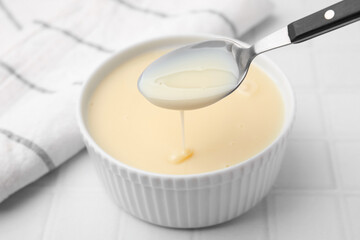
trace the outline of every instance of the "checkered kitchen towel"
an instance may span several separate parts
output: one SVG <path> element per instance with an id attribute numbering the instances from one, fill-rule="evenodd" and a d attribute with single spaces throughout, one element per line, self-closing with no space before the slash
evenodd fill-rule
<path id="1" fill-rule="evenodd" d="M 165 34 L 208 33 L 224 35 L 236 38 L 264 19 L 268 14 L 271 6 L 267 0 L 170 0 L 166 1 L 154 0 L 0 0 L 0 202 L 16 191 L 52 170 L 78 152 L 84 147 L 75 119 L 75 106 L 81 84 L 102 61 L 116 51 L 130 44 L 148 38 Z"/>

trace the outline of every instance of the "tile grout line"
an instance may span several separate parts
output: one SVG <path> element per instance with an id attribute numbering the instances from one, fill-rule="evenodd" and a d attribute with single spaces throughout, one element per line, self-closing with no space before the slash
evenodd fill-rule
<path id="1" fill-rule="evenodd" d="M 339 171 L 339 165 L 336 159 L 336 156 L 334 148 L 334 142 L 335 137 L 333 134 L 331 125 L 330 120 L 326 118 L 327 112 L 327 108 L 325 105 L 325 101 L 321 85 L 318 79 L 318 75 L 317 71 L 315 67 L 316 62 L 315 61 L 313 45 L 311 43 L 310 46 L 311 52 L 310 57 L 312 64 L 316 82 L 315 86 L 315 90 L 316 96 L 320 103 L 319 107 L 321 114 L 324 127 L 324 134 L 327 147 L 330 159 L 329 160 L 331 168 L 332 176 L 334 180 L 335 188 L 335 197 L 338 208 L 336 211 L 340 218 L 341 228 L 342 233 L 345 239 L 350 239 L 349 224 L 349 220 L 347 215 L 346 217 L 346 210 L 343 193 L 343 186 L 341 177 L 341 173 Z"/>
<path id="2" fill-rule="evenodd" d="M 325 106 L 325 101 L 322 92 L 318 88 L 318 95 L 320 102 L 320 110 L 322 111 L 322 115 L 325 123 L 325 133 L 327 137 L 326 142 L 327 142 L 328 150 L 330 156 L 330 160 L 334 179 L 335 179 L 337 200 L 338 207 L 339 209 L 337 211 L 340 216 L 341 221 L 342 225 L 342 229 L 345 239 L 350 239 L 349 218 L 346 213 L 346 209 L 344 197 L 344 188 L 342 179 L 340 171 L 340 167 L 337 160 L 337 156 L 335 148 L 335 142 L 334 142 L 336 138 L 333 134 L 331 125 L 329 120 L 325 118 L 327 110 Z"/>
<path id="3" fill-rule="evenodd" d="M 345 201 L 345 196 L 344 187 L 340 171 L 339 170 L 339 164 L 337 161 L 337 156 L 335 148 L 335 143 L 333 139 L 329 140 L 329 144 L 330 148 L 329 150 L 331 154 L 331 158 L 333 163 L 333 165 L 336 169 L 336 172 L 338 180 L 338 198 L 340 211 L 340 215 L 343 222 L 343 228 L 345 236 L 345 239 L 351 239 L 351 232 L 349 228 L 350 224 L 349 215 L 348 217 L 347 211 L 347 207 Z"/>
<path id="4" fill-rule="evenodd" d="M 267 195 L 266 200 L 266 206 L 267 226 L 267 239 L 270 240 L 276 240 L 276 233 L 277 225 L 276 218 L 277 212 L 276 207 L 274 203 L 276 194 L 274 191 L 274 189 L 272 189 L 270 193 Z"/>
<path id="5" fill-rule="evenodd" d="M 331 131 L 331 126 L 329 122 L 326 118 L 326 115 L 324 107 L 324 103 L 321 92 L 320 88 L 320 84 L 317 77 L 317 71 L 315 67 L 315 62 L 313 50 L 313 46 L 314 45 L 310 44 L 311 54 L 310 53 L 310 58 L 312 63 L 311 66 L 314 66 L 312 70 L 313 73 L 315 77 L 314 79 L 316 82 L 314 89 L 315 91 L 315 95 L 319 102 L 319 107 L 321 114 L 321 120 L 324 127 L 324 133 L 323 135 L 324 139 L 323 139 L 326 143 L 328 152 L 330 157 L 332 175 L 333 181 L 334 179 L 335 187 L 338 188 L 339 186 L 339 177 L 337 171 L 335 170 L 335 166 L 333 160 L 332 152 L 330 151 L 331 149 L 329 145 L 330 144 L 329 140 Z"/>
<path id="6" fill-rule="evenodd" d="M 119 208 L 119 212 L 118 223 L 120 223 L 116 226 L 118 226 L 116 230 L 116 240 L 125 239 L 126 233 L 127 232 L 126 229 L 128 229 L 124 227 L 125 231 L 121 229 L 121 226 L 125 226 L 127 223 L 125 217 L 127 213 L 124 213 L 122 209 Z"/>
<path id="7" fill-rule="evenodd" d="M 276 220 L 271 221 L 271 219 L 269 211 L 269 206 L 270 204 L 268 199 L 271 193 L 270 193 L 265 197 L 264 202 L 265 200 L 265 208 L 264 212 L 265 216 L 265 232 L 266 236 L 265 239 L 271 240 L 275 239 L 273 237 L 273 234 L 270 227 L 271 222 L 273 222 Z M 274 189 L 270 190 L 273 191 L 273 190 Z"/>
<path id="8" fill-rule="evenodd" d="M 191 229 L 190 232 L 189 240 L 199 240 L 200 238 L 200 231 L 197 229 Z"/>
<path id="9" fill-rule="evenodd" d="M 56 182 L 55 187 L 53 190 L 53 195 L 45 223 L 43 226 L 42 233 L 40 239 L 43 240 L 47 239 L 45 240 L 51 239 L 51 237 L 49 237 L 48 229 L 51 228 L 49 229 L 53 228 L 54 217 L 54 213 L 56 217 L 56 205 L 58 205 L 59 200 L 59 196 L 62 191 L 60 190 L 63 189 L 59 187 L 60 181 L 60 176 L 61 169 L 59 168 L 56 173 Z M 54 173 L 53 171 L 52 175 Z"/>
<path id="10" fill-rule="evenodd" d="M 314 189 L 296 188 L 298 189 L 290 188 L 276 188 L 278 189 L 273 189 L 272 192 L 273 194 L 292 195 L 317 195 L 315 194 L 322 195 L 332 195 L 337 196 L 335 195 L 340 195 L 343 193 L 355 196 L 360 197 L 360 190 L 351 191 L 347 191 L 345 192 L 338 189 L 320 189 L 318 188 Z"/>
<path id="11" fill-rule="evenodd" d="M 293 137 L 295 136 L 290 136 L 289 139 L 291 141 L 297 141 L 301 142 L 307 140 L 325 141 L 329 139 L 329 136 L 325 136 L 318 135 L 310 136 L 302 135 L 304 136 Z M 358 143 L 359 142 L 359 138 L 358 137 L 346 136 L 340 137 L 333 137 L 334 141 L 341 140 L 341 141 L 352 142 Z"/>

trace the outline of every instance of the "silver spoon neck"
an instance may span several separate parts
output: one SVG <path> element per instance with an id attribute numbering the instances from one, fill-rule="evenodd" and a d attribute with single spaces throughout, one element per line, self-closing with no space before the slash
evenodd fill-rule
<path id="1" fill-rule="evenodd" d="M 289 37 L 288 32 L 287 26 L 278 30 L 263 38 L 257 42 L 252 46 L 250 47 L 252 48 L 255 55 L 255 56 L 264 52 L 291 44 L 291 41 Z"/>

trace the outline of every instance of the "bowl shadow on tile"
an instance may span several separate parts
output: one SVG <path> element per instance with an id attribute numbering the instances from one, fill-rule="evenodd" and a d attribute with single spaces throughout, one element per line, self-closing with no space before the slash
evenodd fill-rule
<path id="1" fill-rule="evenodd" d="M 266 220 L 267 216 L 266 203 L 266 196 L 262 201 L 249 210 L 238 217 L 223 223 L 216 225 L 199 229 L 200 231 L 209 232 L 207 231 L 212 231 L 216 232 L 221 230 L 222 231 L 227 232 L 225 231 L 231 230 L 231 232 L 238 232 L 244 230 L 247 228 L 257 229 L 259 231 L 264 230 L 265 232 L 266 228 Z"/>
<path id="2" fill-rule="evenodd" d="M 267 229 L 266 220 L 267 222 L 266 200 L 262 200 L 261 202 L 247 212 L 236 218 L 220 224 L 212 226 L 200 228 L 190 229 L 184 229 L 164 227 L 157 225 L 138 219 L 122 210 L 127 222 L 132 222 L 132 229 L 140 229 L 147 228 L 152 231 L 158 231 L 164 234 L 166 233 L 169 234 L 176 233 L 180 234 L 195 233 L 206 236 L 206 239 L 216 239 L 224 236 L 228 234 L 234 237 L 240 237 L 238 236 L 249 237 L 252 239 L 265 237 L 267 233 Z"/>

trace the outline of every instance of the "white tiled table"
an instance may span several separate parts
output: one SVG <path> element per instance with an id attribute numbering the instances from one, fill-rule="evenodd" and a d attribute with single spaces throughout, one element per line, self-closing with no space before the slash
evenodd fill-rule
<path id="1" fill-rule="evenodd" d="M 360 239 L 360 77 L 360 22 L 303 44 L 277 50 L 268 54 L 283 70 L 293 84 L 296 92 L 298 108 L 296 121 L 282 169 L 275 186 L 265 200 L 244 215 L 230 222 L 210 228 L 195 230 L 181 230 L 162 228 L 143 222 L 128 215 L 114 205 L 104 191 L 86 152 L 82 152 L 55 171 L 15 194 L 0 205 L 0 239 L 47 239 L 229 239 L 264 239 L 281 240 L 298 239 L 355 240 Z M 259 27 L 246 35 L 244 39 L 251 42 L 297 18 L 336 2 L 331 0 L 301 0 L 296 1 L 276 0 L 275 14 Z"/>

